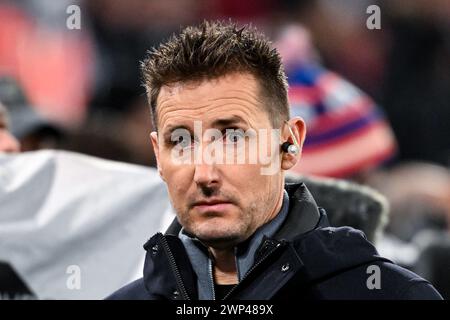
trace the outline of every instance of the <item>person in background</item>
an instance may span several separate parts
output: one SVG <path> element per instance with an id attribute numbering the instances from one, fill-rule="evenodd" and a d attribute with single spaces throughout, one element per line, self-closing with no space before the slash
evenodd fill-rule
<path id="1" fill-rule="evenodd" d="M 63 129 L 58 125 L 42 115 L 30 102 L 22 86 L 12 76 L 0 75 L 0 101 L 8 111 L 9 125 L 11 133 L 19 140 L 21 147 L 21 151 L 25 152 L 42 149 L 57 149 L 64 135 Z"/>
<path id="2" fill-rule="evenodd" d="M 20 152 L 20 144 L 17 139 L 13 136 L 9 130 L 9 123 L 7 111 L 5 107 L 0 103 L 0 152 L 6 152 L 11 153 L 16 152 Z"/>
<path id="3" fill-rule="evenodd" d="M 292 116 L 301 116 L 305 121 L 308 131 L 303 149 L 302 158 L 290 171 L 297 173 L 326 177 L 359 179 L 372 170 L 378 168 L 395 157 L 397 149 L 397 143 L 391 128 L 380 107 L 364 92 L 338 74 L 329 70 L 322 66 L 319 55 L 315 48 L 309 31 L 300 24 L 292 24 L 283 27 L 275 44 L 281 55 L 290 86 L 289 93 L 289 102 Z"/>

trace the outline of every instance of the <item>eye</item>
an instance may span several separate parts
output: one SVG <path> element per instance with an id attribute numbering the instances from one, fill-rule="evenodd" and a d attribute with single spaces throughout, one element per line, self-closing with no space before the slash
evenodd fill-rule
<path id="1" fill-rule="evenodd" d="M 191 135 L 188 130 L 182 129 L 178 130 L 178 129 L 173 132 L 172 131 L 171 140 L 171 144 L 180 148 L 186 148 L 191 147 L 192 143 L 192 139 Z"/>
<path id="2" fill-rule="evenodd" d="M 187 138 L 183 136 L 179 136 L 177 140 L 173 142 L 175 143 L 174 144 L 179 146 L 183 148 L 187 147 L 189 146 L 191 141 L 187 139 Z"/>
<path id="3" fill-rule="evenodd" d="M 243 129 L 226 129 L 225 135 L 224 138 L 226 144 L 235 144 L 239 142 L 246 137 L 245 136 Z"/>

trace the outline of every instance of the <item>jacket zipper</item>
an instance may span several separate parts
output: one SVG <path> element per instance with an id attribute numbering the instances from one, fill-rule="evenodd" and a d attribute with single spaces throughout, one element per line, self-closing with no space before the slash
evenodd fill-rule
<path id="1" fill-rule="evenodd" d="M 213 272 L 212 262 L 211 259 L 208 259 L 208 264 L 209 274 L 211 282 L 212 290 L 212 299 L 215 300 L 216 300 L 215 293 L 214 281 Z"/>
<path id="2" fill-rule="evenodd" d="M 240 282 L 233 287 L 225 296 L 222 300 L 225 300 L 229 298 L 237 289 L 244 280 L 249 277 L 250 274 L 260 265 L 265 261 L 267 260 L 269 256 L 273 255 L 278 249 L 284 246 L 285 242 L 286 241 L 282 241 L 278 243 L 275 247 L 271 249 L 268 253 L 249 269 Z"/>
<path id="3" fill-rule="evenodd" d="M 180 273 L 175 261 L 175 259 L 170 249 L 169 245 L 165 236 L 161 234 L 161 241 L 164 249 L 167 255 L 169 260 L 169 264 L 175 276 L 176 281 L 178 289 L 180 292 L 181 298 L 184 300 L 190 300 L 190 298 L 187 292 Z"/>

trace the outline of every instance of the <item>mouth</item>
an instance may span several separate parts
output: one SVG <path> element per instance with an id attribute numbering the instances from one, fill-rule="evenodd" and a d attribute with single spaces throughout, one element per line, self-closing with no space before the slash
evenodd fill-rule
<path id="1" fill-rule="evenodd" d="M 197 211 L 201 213 L 214 212 L 225 212 L 225 211 L 230 209 L 233 204 L 229 201 L 218 199 L 212 199 L 208 200 L 195 202 L 192 207 Z"/>

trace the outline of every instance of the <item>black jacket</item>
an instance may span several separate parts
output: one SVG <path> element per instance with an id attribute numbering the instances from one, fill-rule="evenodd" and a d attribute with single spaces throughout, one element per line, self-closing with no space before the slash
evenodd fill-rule
<path id="1" fill-rule="evenodd" d="M 305 185 L 301 184 L 285 185 L 289 196 L 289 214 L 281 227 L 272 239 L 264 238 L 255 256 L 255 263 L 239 284 L 234 287 L 225 299 L 277 300 L 320 299 L 441 299 L 440 295 L 428 282 L 417 275 L 379 256 L 374 246 L 366 240 L 365 236 L 361 231 L 346 227 L 334 228 L 329 226 L 324 209 L 317 207 Z M 165 235 L 157 233 L 144 246 L 147 252 L 144 270 L 144 277 L 129 284 L 107 298 L 111 299 L 148 299 L 197 300 L 196 276 L 183 245 L 177 236 L 181 227 L 175 220 Z"/>

